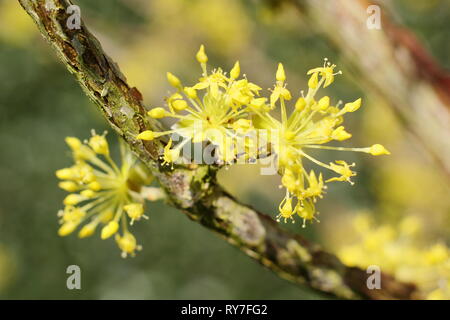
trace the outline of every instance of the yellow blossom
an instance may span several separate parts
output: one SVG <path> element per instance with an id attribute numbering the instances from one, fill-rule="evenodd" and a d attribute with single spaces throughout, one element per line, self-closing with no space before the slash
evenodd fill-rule
<path id="1" fill-rule="evenodd" d="M 335 65 L 331 65 L 328 61 L 329 60 L 325 59 L 324 67 L 320 67 L 312 69 L 307 72 L 308 75 L 312 74 L 311 78 L 315 76 L 318 80 L 318 78 L 319 73 L 322 78 L 324 88 L 330 85 L 334 80 L 334 76 L 337 74 L 341 74 L 341 71 L 337 72 L 339 73 L 334 73 L 334 71 Z M 310 88 L 315 89 L 315 88 L 310 87 Z"/>
<path id="2" fill-rule="evenodd" d="M 295 210 L 297 214 L 303 221 L 303 222 L 302 226 L 305 227 L 306 221 L 309 221 L 313 219 L 316 219 L 315 216 L 316 213 L 314 203 L 309 199 L 308 199 L 298 202 L 298 203 L 295 209 Z"/>
<path id="3" fill-rule="evenodd" d="M 357 174 L 350 169 L 356 164 L 349 165 L 344 161 L 340 160 L 326 164 L 313 157 L 308 153 L 308 149 L 326 149 L 340 151 L 349 151 L 369 153 L 373 155 L 388 154 L 387 150 L 377 145 L 367 148 L 349 148 L 324 145 L 332 140 L 343 141 L 348 139 L 352 136 L 342 125 L 344 113 L 356 111 L 361 105 L 361 98 L 346 104 L 340 109 L 340 103 L 331 106 L 332 100 L 329 96 L 324 96 L 317 100 L 315 98 L 320 88 L 330 85 L 334 80 L 334 76 L 341 73 L 333 71 L 336 67 L 326 60 L 323 67 L 315 68 L 308 71 L 309 78 L 307 94 L 301 92 L 301 96 L 297 98 L 294 108 L 289 110 L 286 102 L 291 99 L 291 95 L 285 84 L 286 76 L 283 65 L 279 63 L 275 77 L 275 85 L 270 95 L 270 107 L 266 109 L 264 100 L 258 108 L 251 108 L 253 124 L 256 129 L 262 129 L 277 133 L 269 135 L 268 140 L 272 153 L 277 155 L 278 170 L 282 177 L 282 186 L 286 188 L 287 194 L 280 205 L 280 213 L 278 217 L 288 216 L 289 208 L 295 206 L 294 210 L 304 221 L 315 219 L 315 203 L 317 199 L 322 197 L 326 187 L 325 183 L 333 181 L 347 181 L 353 184 L 350 178 Z M 323 174 L 311 169 L 308 173 L 305 168 L 305 161 L 338 174 L 339 176 L 330 178 L 324 182 Z M 279 105 L 281 115 L 279 120 L 268 113 Z"/>
<path id="4" fill-rule="evenodd" d="M 164 148 L 163 161 L 164 159 L 163 164 L 172 164 L 176 161 L 177 161 L 180 155 L 180 149 L 178 148 L 171 149 L 172 145 L 172 139 L 170 139 L 168 143 Z"/>
<path id="5" fill-rule="evenodd" d="M 332 181 L 347 181 L 353 184 L 350 179 L 351 177 L 356 175 L 357 174 L 350 169 L 350 168 L 354 166 L 355 164 L 348 165 L 345 161 L 341 160 L 336 160 L 335 163 L 330 163 L 330 169 L 334 171 L 339 174 L 340 174 L 340 177 L 334 177 L 327 180 L 327 182 Z"/>
<path id="6" fill-rule="evenodd" d="M 104 133 L 102 136 L 95 134 L 95 131 L 94 131 L 91 138 L 89 140 L 89 146 L 93 149 L 95 153 L 105 155 L 109 155 L 109 147 Z"/>
<path id="7" fill-rule="evenodd" d="M 126 232 L 122 235 L 124 236 L 116 235 L 115 239 L 118 246 L 122 251 L 122 257 L 125 258 L 129 255 L 134 256 L 136 250 L 141 250 L 141 246 L 137 245 L 136 238 L 130 232 Z"/>
<path id="8" fill-rule="evenodd" d="M 151 140 L 157 136 L 177 134 L 184 139 L 175 146 L 171 138 L 167 144 L 161 157 L 164 164 L 171 164 L 180 158 L 182 147 L 188 143 L 195 143 L 206 142 L 217 148 L 215 155 L 218 163 L 226 163 L 233 162 L 237 156 L 237 150 L 231 142 L 231 137 L 239 141 L 235 145 L 245 145 L 243 133 L 251 129 L 251 122 L 247 119 L 249 112 L 260 106 L 264 105 L 264 101 L 258 101 L 257 96 L 261 88 L 245 79 L 239 79 L 240 71 L 240 65 L 237 61 L 230 72 L 229 76 L 219 68 L 208 72 L 206 64 L 208 60 L 203 44 L 196 55 L 196 59 L 201 64 L 202 75 L 197 83 L 191 86 L 184 86 L 176 80 L 172 74 L 168 72 L 168 81 L 178 89 L 166 101 L 168 110 L 158 107 L 147 112 L 149 116 L 156 119 L 170 117 L 177 120 L 170 130 L 158 132 L 145 131 L 137 136 L 138 139 Z M 286 97 L 287 93 L 282 90 L 281 94 Z M 241 134 L 235 132 L 236 129 L 240 130 Z"/>
<path id="9" fill-rule="evenodd" d="M 56 170 L 56 176 L 62 180 L 58 185 L 63 189 L 71 193 L 63 200 L 65 207 L 58 212 L 61 225 L 58 231 L 59 236 L 65 236 L 73 232 L 80 226 L 79 237 L 84 238 L 93 235 L 98 225 L 103 225 L 100 235 L 102 239 L 108 238 L 122 230 L 122 234 L 131 234 L 127 226 L 128 218 L 132 222 L 144 216 L 143 197 L 140 193 L 145 185 L 151 183 L 153 178 L 146 166 L 136 160 L 130 151 L 122 142 L 121 146 L 121 166 L 117 165 L 110 156 L 109 146 L 104 135 L 98 135 L 93 131 L 90 139 L 84 144 L 77 138 L 70 137 L 65 140 L 72 150 L 75 163 L 72 167 Z M 149 139 L 149 132 L 142 132 L 141 137 Z M 124 251 L 124 239 L 118 246 Z M 130 236 L 123 236 L 130 241 Z M 90 157 L 84 157 L 87 153 Z"/>
<path id="10" fill-rule="evenodd" d="M 306 94 L 301 90 L 301 97 L 297 97 L 294 108 L 289 109 L 288 102 L 293 98 L 286 86 L 286 74 L 283 64 L 279 62 L 275 75 L 275 84 L 268 97 L 260 96 L 261 87 L 249 81 L 246 77 L 239 79 L 241 68 L 237 61 L 228 75 L 220 67 L 209 72 L 206 64 L 208 60 L 203 44 L 195 56 L 202 69 L 202 75 L 195 85 L 184 87 L 179 79 L 168 73 L 168 81 L 178 90 L 166 99 L 167 108 L 153 108 L 148 114 L 153 118 L 171 117 L 177 120 L 170 130 L 158 132 L 145 131 L 137 135 L 137 139 L 150 140 L 157 136 L 178 134 L 183 140 L 175 145 L 171 137 L 161 156 L 163 164 L 172 164 L 180 158 L 182 148 L 188 143 L 203 143 L 214 146 L 216 164 L 231 163 L 240 159 L 254 159 L 258 157 L 260 150 L 269 150 L 277 159 L 278 171 L 282 177 L 282 186 L 286 188 L 287 193 L 280 205 L 280 213 L 277 217 L 287 219 L 297 213 L 304 221 L 315 219 L 315 203 L 318 198 L 322 198 L 328 182 L 335 181 L 347 181 L 353 184 L 350 178 L 357 174 L 351 169 L 356 165 L 339 160 L 327 164 L 309 155 L 309 149 L 323 149 L 341 151 L 363 152 L 375 155 L 390 154 L 385 148 L 378 144 L 363 148 L 350 148 L 324 145 L 331 141 L 343 141 L 352 137 L 342 124 L 346 113 L 353 112 L 361 107 L 361 98 L 342 105 L 341 101 L 332 105 L 332 98 L 323 95 L 319 100 L 316 95 L 320 89 L 329 86 L 340 72 L 335 72 L 335 66 L 326 59 L 322 67 L 314 68 L 306 72 L 310 77 Z M 305 166 L 307 162 L 338 174 L 324 181 L 325 174 L 311 170 L 306 171 Z M 254 129 L 259 131 L 254 137 L 263 136 L 261 130 L 266 130 L 265 146 L 261 146 L 248 136 Z M 280 117 L 271 116 L 270 111 L 280 107 Z M 71 175 L 66 172 L 60 172 L 60 176 Z"/>
<path id="11" fill-rule="evenodd" d="M 279 210 L 280 212 L 278 216 L 277 217 L 277 221 L 279 221 L 281 217 L 282 218 L 283 218 L 286 223 L 287 218 L 288 219 L 292 219 L 293 221 L 292 215 L 293 217 L 294 211 L 292 205 L 292 198 L 285 198 L 281 204 L 280 203 Z"/>
<path id="12" fill-rule="evenodd" d="M 144 215 L 144 208 L 142 204 L 143 203 L 131 203 L 124 206 L 124 209 L 130 218 L 132 223 L 135 221 L 140 220 L 142 217 L 147 219 L 148 217 Z"/>

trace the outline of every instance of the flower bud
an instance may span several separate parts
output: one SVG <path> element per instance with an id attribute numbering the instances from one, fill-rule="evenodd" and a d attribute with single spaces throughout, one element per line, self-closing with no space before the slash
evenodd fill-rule
<path id="1" fill-rule="evenodd" d="M 170 72 L 167 72 L 166 77 L 167 75 L 167 79 L 170 84 L 171 85 L 176 88 L 180 87 L 181 85 L 181 83 L 178 77 L 177 77 Z"/>
<path id="2" fill-rule="evenodd" d="M 110 237 L 117 232 L 119 228 L 119 224 L 115 221 L 110 221 L 106 226 L 102 228 L 101 233 L 101 239 L 106 239 Z"/>
<path id="3" fill-rule="evenodd" d="M 163 108 L 159 107 L 155 108 L 154 108 L 147 113 L 149 116 L 155 119 L 159 119 L 165 117 L 166 113 L 166 112 Z"/>
<path id="4" fill-rule="evenodd" d="M 206 63 L 208 60 L 208 58 L 205 52 L 204 45 L 201 45 L 199 50 L 196 55 L 196 58 L 199 63 Z"/>
<path id="5" fill-rule="evenodd" d="M 240 65 L 238 60 L 233 67 L 230 72 L 230 77 L 233 79 L 237 79 L 239 77 L 240 73 Z"/>

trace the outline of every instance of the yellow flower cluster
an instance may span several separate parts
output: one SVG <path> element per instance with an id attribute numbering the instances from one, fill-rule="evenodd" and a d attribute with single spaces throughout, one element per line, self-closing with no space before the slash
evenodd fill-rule
<path id="1" fill-rule="evenodd" d="M 233 163 L 240 157 L 244 159 L 254 159 L 264 152 L 277 155 L 278 172 L 282 177 L 282 184 L 286 189 L 286 195 L 279 207 L 280 212 L 277 218 L 290 219 L 296 214 L 305 221 L 315 219 L 315 201 L 323 196 L 326 181 L 347 181 L 351 183 L 351 177 L 357 174 L 350 169 L 355 165 L 339 160 L 326 164 L 312 157 L 305 150 L 314 148 L 363 152 L 375 155 L 390 154 L 380 143 L 364 148 L 350 148 L 321 146 L 333 140 L 342 141 L 351 137 L 342 124 L 344 114 L 358 110 L 361 105 L 361 98 L 344 105 L 333 105 L 328 95 L 315 99 L 319 88 L 329 86 L 338 72 L 334 72 L 335 67 L 326 60 L 323 66 L 309 71 L 308 91 L 306 95 L 302 92 L 289 114 L 285 103 L 293 98 L 286 86 L 286 77 L 283 65 L 280 63 L 276 72 L 276 83 L 268 98 L 259 96 L 260 87 L 243 78 L 239 79 L 240 67 L 237 61 L 228 75 L 219 68 L 208 74 L 206 66 L 208 58 L 202 45 L 196 56 L 204 74 L 194 86 L 184 88 L 179 79 L 171 73 L 167 74 L 168 82 L 178 90 L 167 99 L 167 108 L 156 107 L 148 112 L 149 116 L 156 119 L 170 117 L 178 120 L 171 130 L 161 132 L 145 131 L 136 136 L 143 140 L 150 140 L 160 136 L 176 133 L 184 137 L 183 141 L 173 148 L 171 139 L 164 150 L 163 159 L 165 164 L 174 163 L 180 156 L 180 150 L 188 142 L 209 142 L 218 148 L 216 156 L 221 163 Z M 303 165 L 304 159 L 338 174 L 325 181 L 321 173 L 317 174 L 314 170 L 306 171 Z M 281 120 L 277 119 L 270 114 L 279 104 L 281 112 Z"/>
<path id="2" fill-rule="evenodd" d="M 202 45 L 196 56 L 197 60 L 200 64 L 203 72 L 202 76 L 194 86 L 184 87 L 179 79 L 171 73 L 167 73 L 168 82 L 178 90 L 167 98 L 167 108 L 157 107 L 148 112 L 149 116 L 156 119 L 170 117 L 178 120 L 171 130 L 161 132 L 145 131 L 139 134 L 138 138 L 144 140 L 152 140 L 157 137 L 176 133 L 185 139 L 172 149 L 172 140 L 170 140 L 164 151 L 163 159 L 165 164 L 171 164 L 179 159 L 181 148 L 189 142 L 195 143 L 208 142 L 217 147 L 215 155 L 220 163 L 231 163 L 237 156 L 239 147 L 245 148 L 245 140 L 243 134 L 251 128 L 251 121 L 246 119 L 254 103 L 258 103 L 256 97 L 261 88 L 244 78 L 239 79 L 240 73 L 240 66 L 238 61 L 227 75 L 220 67 L 208 74 L 206 65 L 208 58 Z"/>
<path id="3" fill-rule="evenodd" d="M 416 284 L 424 298 L 431 299 L 446 300 L 450 299 L 450 250 L 445 244 L 439 243 L 429 246 L 424 245 L 424 241 L 421 232 L 421 223 L 417 218 L 411 217 L 404 218 L 396 229 L 389 225 L 375 225 L 368 215 L 360 215 L 355 217 L 352 224 L 357 234 L 358 239 L 351 244 L 343 246 L 338 250 L 338 255 L 346 265 L 366 268 L 371 265 L 378 265 L 382 271 L 393 275 L 399 280 Z"/>
<path id="4" fill-rule="evenodd" d="M 134 256 L 136 250 L 140 250 L 141 246 L 137 244 L 135 237 L 128 229 L 128 219 L 131 223 L 145 217 L 143 204 L 144 199 L 140 192 L 142 187 L 152 182 L 153 178 L 147 168 L 136 159 L 125 145 L 121 142 L 121 167 L 117 166 L 110 156 L 109 146 L 104 134 L 100 135 L 93 132 L 91 138 L 84 143 L 74 137 L 67 137 L 66 142 L 72 151 L 74 162 L 73 166 L 55 171 L 56 175 L 61 181 L 58 186 L 69 193 L 64 200 L 64 209 L 58 212 L 61 225 L 58 231 L 59 236 L 67 236 L 83 224 L 78 234 L 81 239 L 92 235 L 99 224 L 103 226 L 101 230 L 101 238 L 106 239 L 114 235 L 118 246 L 122 251 L 123 258 L 129 255 Z M 121 227 L 122 234 L 117 233 Z"/>
<path id="5" fill-rule="evenodd" d="M 292 95 L 286 87 L 286 77 L 283 65 L 279 64 L 276 74 L 276 83 L 269 98 L 268 104 L 263 104 L 253 117 L 253 124 L 256 128 L 265 129 L 270 132 L 268 139 L 273 151 L 277 156 L 277 161 L 279 172 L 282 176 L 282 185 L 286 190 L 286 195 L 279 207 L 280 212 L 277 218 L 286 221 L 296 214 L 303 220 L 303 227 L 307 220 L 315 219 L 315 203 L 318 198 L 322 198 L 327 182 L 336 181 L 347 181 L 352 184 L 351 178 L 357 174 L 351 169 L 355 164 L 348 164 L 342 160 L 337 160 L 328 164 L 321 162 L 304 151 L 310 149 L 326 149 L 330 150 L 364 152 L 376 156 L 390 153 L 382 145 L 378 144 L 364 148 L 351 148 L 322 146 L 331 141 L 341 141 L 349 139 L 352 135 L 342 126 L 344 114 L 358 110 L 361 105 L 361 98 L 343 105 L 339 102 L 335 105 L 331 105 L 331 99 L 327 96 L 316 98 L 319 89 L 330 85 L 334 80 L 335 75 L 342 72 L 334 72 L 335 67 L 325 59 L 324 66 L 309 70 L 308 90 L 306 96 L 302 90 L 300 97 L 296 101 L 293 110 L 288 114 L 286 102 L 292 99 Z M 305 159 L 338 175 L 325 181 L 321 173 L 317 174 L 314 170 L 307 171 L 303 165 Z M 270 115 L 270 111 L 275 109 L 278 103 L 280 105 L 281 115 L 280 120 Z"/>

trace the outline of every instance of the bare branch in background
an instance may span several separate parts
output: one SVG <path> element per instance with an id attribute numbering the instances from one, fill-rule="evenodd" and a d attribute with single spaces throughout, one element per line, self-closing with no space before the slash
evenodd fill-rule
<path id="1" fill-rule="evenodd" d="M 425 151 L 444 169 L 446 173 L 450 175 L 450 74 L 439 66 L 420 43 L 413 33 L 406 28 L 395 23 L 389 16 L 389 11 L 381 6 L 381 29 L 369 29 L 366 24 L 369 14 L 366 9 L 377 1 L 362 0 L 337 0 L 333 1 L 325 0 L 269 0 L 276 5 L 285 2 L 291 2 L 297 6 L 313 30 L 323 34 L 345 59 L 348 66 L 356 72 L 358 80 L 367 92 L 374 93 L 392 107 L 401 121 L 414 135 L 421 143 Z"/>
<path id="2" fill-rule="evenodd" d="M 170 204 L 185 213 L 188 217 L 214 232 L 281 277 L 298 284 L 303 284 L 321 292 L 341 298 L 408 299 L 415 297 L 415 286 L 399 282 L 387 275 L 382 275 L 382 290 L 369 290 L 366 285 L 367 274 L 365 270 L 345 266 L 333 255 L 324 251 L 317 245 L 306 240 L 300 236 L 282 230 L 272 218 L 240 203 L 223 190 L 216 182 L 215 175 L 218 168 L 198 165 L 178 166 L 172 170 L 161 166 L 158 157 L 163 146 L 161 141 L 143 142 L 134 138 L 138 133 L 146 129 L 154 130 L 158 128 L 158 123 L 149 121 L 146 117 L 141 95 L 136 88 L 130 88 L 118 67 L 103 51 L 99 42 L 82 23 L 80 29 L 69 30 L 66 25 L 68 15 L 65 10 L 71 3 L 66 0 L 19 0 L 22 6 L 33 19 L 44 37 L 51 45 L 60 59 L 75 77 L 85 92 L 97 105 L 110 125 L 125 140 L 144 163 L 149 166 L 161 185 L 167 192 Z"/>

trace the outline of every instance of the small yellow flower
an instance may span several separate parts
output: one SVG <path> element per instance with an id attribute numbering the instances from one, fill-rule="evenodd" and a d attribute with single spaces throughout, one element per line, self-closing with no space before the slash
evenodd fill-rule
<path id="1" fill-rule="evenodd" d="M 95 153 L 105 155 L 109 155 L 109 147 L 104 133 L 102 136 L 95 134 L 95 132 L 94 131 L 92 136 L 89 140 L 89 146 L 93 149 Z"/>
<path id="2" fill-rule="evenodd" d="M 122 251 L 122 257 L 125 258 L 129 255 L 134 256 L 136 250 L 141 250 L 141 246 L 137 244 L 136 239 L 130 232 L 126 232 L 121 236 L 117 234 L 116 235 L 115 239 L 118 246 Z"/>
<path id="3" fill-rule="evenodd" d="M 281 217 L 282 218 L 283 218 L 285 223 L 288 219 L 289 219 L 293 220 L 292 216 L 294 215 L 295 211 L 293 210 L 292 203 L 292 198 L 290 198 L 286 197 L 280 204 L 279 209 L 280 212 L 278 216 L 277 217 L 277 221 L 279 221 Z"/>
<path id="4" fill-rule="evenodd" d="M 101 229 L 101 238 L 106 239 L 118 233 L 121 228 L 123 234 L 131 234 L 127 227 L 129 218 L 133 222 L 145 216 L 143 204 L 144 198 L 140 193 L 145 185 L 151 183 L 153 178 L 148 169 L 141 163 L 136 160 L 129 149 L 121 143 L 121 152 L 122 162 L 120 167 L 114 162 L 110 156 L 109 146 L 104 135 L 98 135 L 93 131 L 90 139 L 84 145 L 79 139 L 71 137 L 67 138 L 66 142 L 72 150 L 75 163 L 72 167 L 56 170 L 56 176 L 62 180 L 58 185 L 63 189 L 71 193 L 63 200 L 65 207 L 57 213 L 60 218 L 61 226 L 58 231 L 59 236 L 67 236 L 81 226 L 78 236 L 84 238 L 93 235 L 98 225 L 104 225 Z M 153 133 L 143 132 L 140 137 L 148 139 Z M 119 246 L 124 252 L 124 239 Z M 125 238 L 131 240 L 130 235 Z"/>
<path id="5" fill-rule="evenodd" d="M 298 203 L 296 207 L 296 211 L 298 215 L 303 221 L 302 227 L 305 227 L 306 221 L 310 221 L 310 220 L 314 219 L 318 220 L 315 217 L 316 212 L 314 204 L 310 199 L 305 200 L 307 201 L 302 201 Z"/>
<path id="6" fill-rule="evenodd" d="M 142 204 L 143 203 L 131 203 L 124 206 L 124 209 L 128 215 L 131 220 L 131 224 L 135 221 L 137 221 L 141 219 L 142 218 L 148 219 L 148 217 L 144 215 L 144 208 Z"/>
<path id="7" fill-rule="evenodd" d="M 172 145 L 172 139 L 170 139 L 168 143 L 164 148 L 163 161 L 164 159 L 163 164 L 172 164 L 178 160 L 180 156 L 180 151 L 179 147 L 177 148 L 171 149 Z"/>
<path id="8" fill-rule="evenodd" d="M 320 80 L 323 81 L 323 86 L 324 88 L 330 85 L 334 80 L 334 76 L 337 74 L 341 74 L 343 72 L 339 71 L 338 73 L 334 73 L 334 71 L 335 65 L 331 65 L 328 61 L 329 60 L 325 59 L 324 67 L 320 67 L 312 69 L 307 72 L 308 75 L 312 74 L 311 78 L 315 76 L 315 78 L 314 82 L 318 81 L 318 77 L 319 73 L 322 79 Z M 310 88 L 315 89 L 315 86 L 314 88 L 310 87 Z"/>
<path id="9" fill-rule="evenodd" d="M 307 178 L 309 185 L 304 191 L 302 197 L 305 198 L 312 198 L 314 202 L 316 198 L 317 197 L 322 198 L 323 196 L 324 189 L 326 189 L 326 187 L 323 180 L 322 173 L 320 173 L 318 178 L 317 178 L 315 173 L 312 169 L 308 177 L 307 175 Z"/>
<path id="10" fill-rule="evenodd" d="M 350 169 L 350 168 L 356 165 L 354 163 L 350 165 L 345 162 L 346 161 L 340 160 L 336 160 L 335 163 L 330 163 L 330 169 L 341 175 L 340 177 L 334 177 L 327 180 L 327 182 L 332 181 L 347 181 L 353 184 L 350 179 L 351 177 L 356 175 L 357 174 Z"/>

